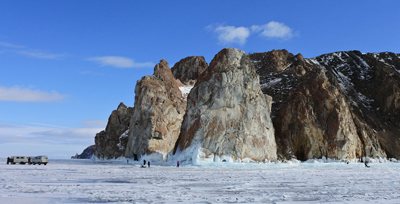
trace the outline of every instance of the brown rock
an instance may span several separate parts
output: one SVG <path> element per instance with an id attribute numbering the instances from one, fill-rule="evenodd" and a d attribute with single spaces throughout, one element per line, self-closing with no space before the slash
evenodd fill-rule
<path id="1" fill-rule="evenodd" d="M 260 75 L 263 92 L 270 95 L 274 98 L 274 103 L 272 107 L 272 114 L 274 126 L 276 130 L 275 135 L 278 147 L 278 153 L 282 159 L 296 158 L 302 160 L 325 157 L 340 159 L 345 158 L 350 159 L 363 156 L 386 156 L 382 151 L 377 141 L 373 136 L 362 133 L 362 124 L 355 125 L 354 116 L 346 96 L 343 92 L 336 78 L 331 72 L 327 72 L 319 64 L 316 60 L 306 60 L 300 55 L 295 56 L 289 53 L 285 50 L 279 51 L 275 51 L 264 53 L 258 53 L 250 55 L 257 71 Z M 372 151 L 369 147 L 373 147 Z"/>
<path id="2" fill-rule="evenodd" d="M 176 79 L 178 79 L 184 84 L 193 86 L 196 81 L 199 77 L 208 67 L 208 65 L 203 56 L 191 56 L 191 57 L 187 57 L 181 60 L 177 63 L 171 68 L 172 73 Z"/>
<path id="3" fill-rule="evenodd" d="M 121 102 L 116 110 L 112 111 L 107 124 L 106 129 L 96 134 L 95 139 L 95 147 L 94 154 L 99 158 L 103 158 L 107 159 L 116 158 L 123 156 L 127 142 L 127 138 L 122 134 L 127 131 L 129 127 L 129 122 L 134 110 L 132 107 L 127 107 Z"/>
<path id="4" fill-rule="evenodd" d="M 339 85 L 350 101 L 353 117 L 358 119 L 356 123 L 358 132 L 365 146 L 364 154 L 371 157 L 386 156 L 400 159 L 400 142 L 399 138 L 400 132 L 400 59 L 398 54 L 388 52 L 378 53 L 369 53 L 363 54 L 358 51 L 350 51 L 346 52 L 339 52 L 322 55 L 314 59 L 330 74 L 331 78 L 337 79 Z"/>
<path id="5" fill-rule="evenodd" d="M 148 75 L 137 81 L 135 92 L 135 100 L 134 113 L 130 123 L 129 139 L 125 155 L 127 157 L 133 157 L 137 159 L 145 155 L 153 154 L 153 158 L 157 157 L 161 161 L 166 161 L 168 158 L 168 154 L 172 151 L 176 141 L 180 132 L 181 125 L 186 106 L 186 101 L 182 98 L 182 94 L 175 79 L 172 74 L 167 62 L 163 59 L 154 67 L 154 75 Z"/>

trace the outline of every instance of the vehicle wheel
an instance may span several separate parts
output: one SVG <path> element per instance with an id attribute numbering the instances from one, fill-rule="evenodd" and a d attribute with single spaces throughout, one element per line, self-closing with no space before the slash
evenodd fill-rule
<path id="1" fill-rule="evenodd" d="M 45 166 L 47 163 L 44 163 Z"/>
<path id="2" fill-rule="evenodd" d="M 13 165 L 17 163 L 12 162 L 11 164 L 13 164 Z"/>
<path id="3" fill-rule="evenodd" d="M 41 165 L 41 163 L 38 164 Z"/>

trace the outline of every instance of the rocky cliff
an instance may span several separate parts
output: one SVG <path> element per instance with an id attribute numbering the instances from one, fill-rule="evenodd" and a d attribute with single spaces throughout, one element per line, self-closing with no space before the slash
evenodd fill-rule
<path id="1" fill-rule="evenodd" d="M 203 57 L 188 57 L 180 61 L 171 69 L 166 61 L 162 60 L 155 66 L 153 75 L 145 76 L 137 82 L 135 89 L 135 108 L 129 108 L 122 104 L 111 114 L 106 129 L 96 135 L 95 155 L 100 158 L 133 157 L 137 159 L 144 155 L 151 155 L 159 160 L 167 161 L 170 155 L 175 152 L 176 159 L 190 161 L 254 160 L 259 161 L 296 158 L 302 160 L 325 157 L 339 159 L 361 157 L 394 157 L 400 160 L 400 55 L 388 52 L 363 54 L 357 51 L 341 52 L 326 54 L 306 60 L 301 54 L 294 55 L 285 50 L 276 50 L 248 55 L 237 49 L 227 48 L 218 53 L 208 67 Z"/>
<path id="2" fill-rule="evenodd" d="M 330 73 L 331 78 L 336 79 L 338 84 L 349 99 L 355 123 L 361 138 L 376 138 L 379 143 L 381 148 L 389 158 L 400 158 L 400 59 L 400 55 L 388 52 L 378 53 L 362 53 L 358 51 L 349 51 L 345 52 L 338 52 L 322 55 L 310 60 L 317 63 L 328 73 Z M 371 150 L 378 148 L 373 143 L 363 140 L 366 149 L 365 152 L 367 156 Z"/>
<path id="3" fill-rule="evenodd" d="M 168 64 L 165 60 L 161 60 L 160 63 L 155 66 L 153 75 L 148 75 L 137 81 L 135 92 L 134 114 L 131 118 L 129 130 L 128 144 L 124 155 L 127 157 L 133 157 L 137 159 L 144 155 L 152 154 L 153 158 L 166 161 L 170 152 L 171 152 L 179 135 L 182 122 L 186 107 L 186 100 L 183 98 L 177 82 L 172 74 Z"/>
<path id="4" fill-rule="evenodd" d="M 346 61 L 342 59 L 335 58 L 336 55 L 349 55 L 345 52 L 323 55 L 313 59 L 304 59 L 300 54 L 295 56 L 285 50 L 275 50 L 270 52 L 250 54 L 250 56 L 255 67 L 260 76 L 262 89 L 265 94 L 271 95 L 274 99 L 272 110 L 273 123 L 276 130 L 275 136 L 278 144 L 278 153 L 282 159 L 296 158 L 303 160 L 311 158 L 319 158 L 323 156 L 330 158 L 351 158 L 364 156 L 375 157 L 384 157 L 398 147 L 393 147 L 391 151 L 388 151 L 379 135 L 368 118 L 376 118 L 376 116 L 365 117 L 365 109 L 371 106 L 372 99 L 362 93 L 374 93 L 383 87 L 371 81 L 379 81 L 383 79 L 377 79 L 370 73 L 379 72 L 372 59 L 361 60 L 366 56 L 358 52 L 359 56 L 354 56 Z M 391 104 L 396 103 L 396 79 L 393 79 L 395 85 L 391 85 L 386 89 L 394 91 L 385 96 L 391 100 Z M 397 69 L 393 67 L 386 75 L 395 77 Z M 400 112 L 393 107 L 390 112 Z M 350 80 L 351 77 L 365 81 Z M 391 141 L 396 143 L 395 138 L 391 137 Z M 369 84 L 368 88 L 360 84 Z M 368 62 L 373 63 L 367 66 Z"/>
<path id="5" fill-rule="evenodd" d="M 134 111 L 132 107 L 128 107 L 121 102 L 116 110 L 112 111 L 107 124 L 106 129 L 96 134 L 95 139 L 95 147 L 94 154 L 99 158 L 106 158 L 104 159 L 113 158 L 117 158 L 124 155 L 125 149 L 127 142 L 127 135 L 123 133 L 127 133 L 129 126 L 130 119 Z"/>
<path id="6" fill-rule="evenodd" d="M 208 65 L 203 56 L 191 56 L 191 57 L 187 57 L 181 60 L 174 65 L 171 69 L 172 73 L 176 79 L 178 79 L 184 84 L 193 86 L 196 81 L 199 77 L 208 67 Z"/>
<path id="7" fill-rule="evenodd" d="M 242 51 L 230 47 L 219 52 L 212 61 L 209 68 L 204 71 L 199 77 L 197 82 L 189 94 L 187 108 L 179 139 L 176 145 L 175 151 L 180 161 L 195 162 L 199 160 L 209 160 L 214 161 L 223 158 L 236 160 L 248 158 L 257 161 L 276 160 L 276 145 L 274 135 L 274 130 L 269 116 L 271 103 L 271 98 L 263 95 L 260 89 L 259 78 L 252 65 L 249 57 Z"/>

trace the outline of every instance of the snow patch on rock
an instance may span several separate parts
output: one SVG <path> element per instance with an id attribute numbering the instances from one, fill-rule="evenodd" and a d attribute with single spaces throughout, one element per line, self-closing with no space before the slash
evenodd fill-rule
<path id="1" fill-rule="evenodd" d="M 183 86 L 178 88 L 181 90 L 182 94 L 182 98 L 185 100 L 186 100 L 188 95 L 189 95 L 190 92 L 193 87 L 194 86 Z"/>

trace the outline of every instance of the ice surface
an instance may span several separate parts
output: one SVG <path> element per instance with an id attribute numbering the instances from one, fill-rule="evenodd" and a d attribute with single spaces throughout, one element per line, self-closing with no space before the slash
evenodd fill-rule
<path id="1" fill-rule="evenodd" d="M 365 168 L 363 163 L 354 163 L 347 164 L 342 161 L 331 161 L 327 159 L 314 160 L 309 163 L 301 163 L 296 160 L 277 164 L 235 164 L 227 162 L 214 162 L 217 166 L 199 166 L 185 165 L 179 168 L 154 163 L 150 168 L 140 168 L 139 163 L 129 162 L 123 159 L 108 161 L 80 160 L 50 160 L 49 165 L 8 165 L 3 157 L 0 161 L 0 203 L 4 204 L 11 203 L 15 204 L 26 203 L 347 203 L 351 204 L 360 203 L 400 203 L 400 163 L 389 163 L 381 159 L 382 164 L 377 160 L 372 161 L 369 168 Z"/>

